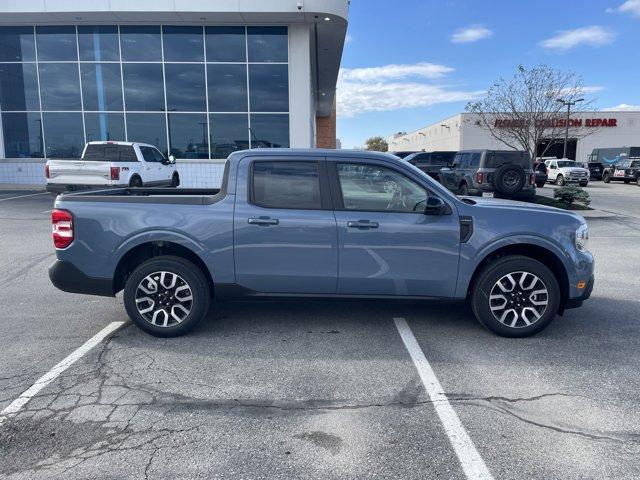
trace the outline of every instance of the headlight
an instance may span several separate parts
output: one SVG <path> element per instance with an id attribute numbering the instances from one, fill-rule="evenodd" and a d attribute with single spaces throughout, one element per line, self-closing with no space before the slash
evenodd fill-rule
<path id="1" fill-rule="evenodd" d="M 576 231 L 575 238 L 575 244 L 576 248 L 580 251 L 588 251 L 588 241 L 589 237 L 587 224 L 585 223 L 580 226 Z"/>

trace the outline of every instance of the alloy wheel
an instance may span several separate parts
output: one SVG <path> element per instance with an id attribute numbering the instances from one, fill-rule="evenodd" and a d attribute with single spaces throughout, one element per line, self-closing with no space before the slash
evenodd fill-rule
<path id="1" fill-rule="evenodd" d="M 166 271 L 159 271 L 150 274 L 143 278 L 136 288 L 135 302 L 138 312 L 146 321 L 155 326 L 162 327 L 171 327 L 184 321 L 190 313 L 193 306 L 193 295 L 191 287 L 182 277 L 174 273 Z"/>
<path id="2" fill-rule="evenodd" d="M 511 328 L 522 328 L 532 325 L 542 318 L 549 304 L 549 293 L 546 285 L 539 277 L 530 272 L 519 271 L 509 273 L 501 277 L 492 287 L 489 298 L 490 310 L 497 321 Z"/>

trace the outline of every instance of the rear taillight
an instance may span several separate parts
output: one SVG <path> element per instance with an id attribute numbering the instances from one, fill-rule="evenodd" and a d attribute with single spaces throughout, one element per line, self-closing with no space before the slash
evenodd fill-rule
<path id="1" fill-rule="evenodd" d="M 48 180 L 50 177 L 50 172 L 49 165 L 45 164 L 44 170 L 45 174 L 45 176 Z"/>
<path id="2" fill-rule="evenodd" d="M 54 244 L 56 248 L 66 248 L 72 243 L 74 238 L 73 225 L 73 218 L 70 212 L 63 210 L 54 209 L 51 214 L 52 216 L 52 235 Z"/>
<path id="3" fill-rule="evenodd" d="M 120 176 L 120 167 L 111 167 L 110 170 L 110 176 L 111 180 L 119 180 Z"/>
<path id="4" fill-rule="evenodd" d="M 484 173 L 482 172 L 477 172 L 476 175 L 476 181 L 478 184 L 482 184 L 484 181 Z"/>
<path id="5" fill-rule="evenodd" d="M 534 173 L 530 175 L 530 185 L 534 185 L 535 183 L 536 176 L 535 173 Z"/>

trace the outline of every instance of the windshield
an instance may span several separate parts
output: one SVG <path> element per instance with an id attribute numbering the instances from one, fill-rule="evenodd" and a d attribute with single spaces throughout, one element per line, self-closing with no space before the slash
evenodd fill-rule
<path id="1" fill-rule="evenodd" d="M 580 165 L 573 161 L 563 160 L 565 161 L 558 161 L 557 164 L 559 168 L 570 167 L 579 167 Z"/>

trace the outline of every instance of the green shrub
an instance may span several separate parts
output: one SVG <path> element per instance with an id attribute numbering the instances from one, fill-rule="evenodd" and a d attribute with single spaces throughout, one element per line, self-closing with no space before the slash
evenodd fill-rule
<path id="1" fill-rule="evenodd" d="M 584 205 L 586 208 L 590 203 L 590 198 L 589 193 L 582 188 L 576 185 L 566 185 L 555 189 L 554 194 L 554 198 L 569 205 L 578 204 Z"/>

